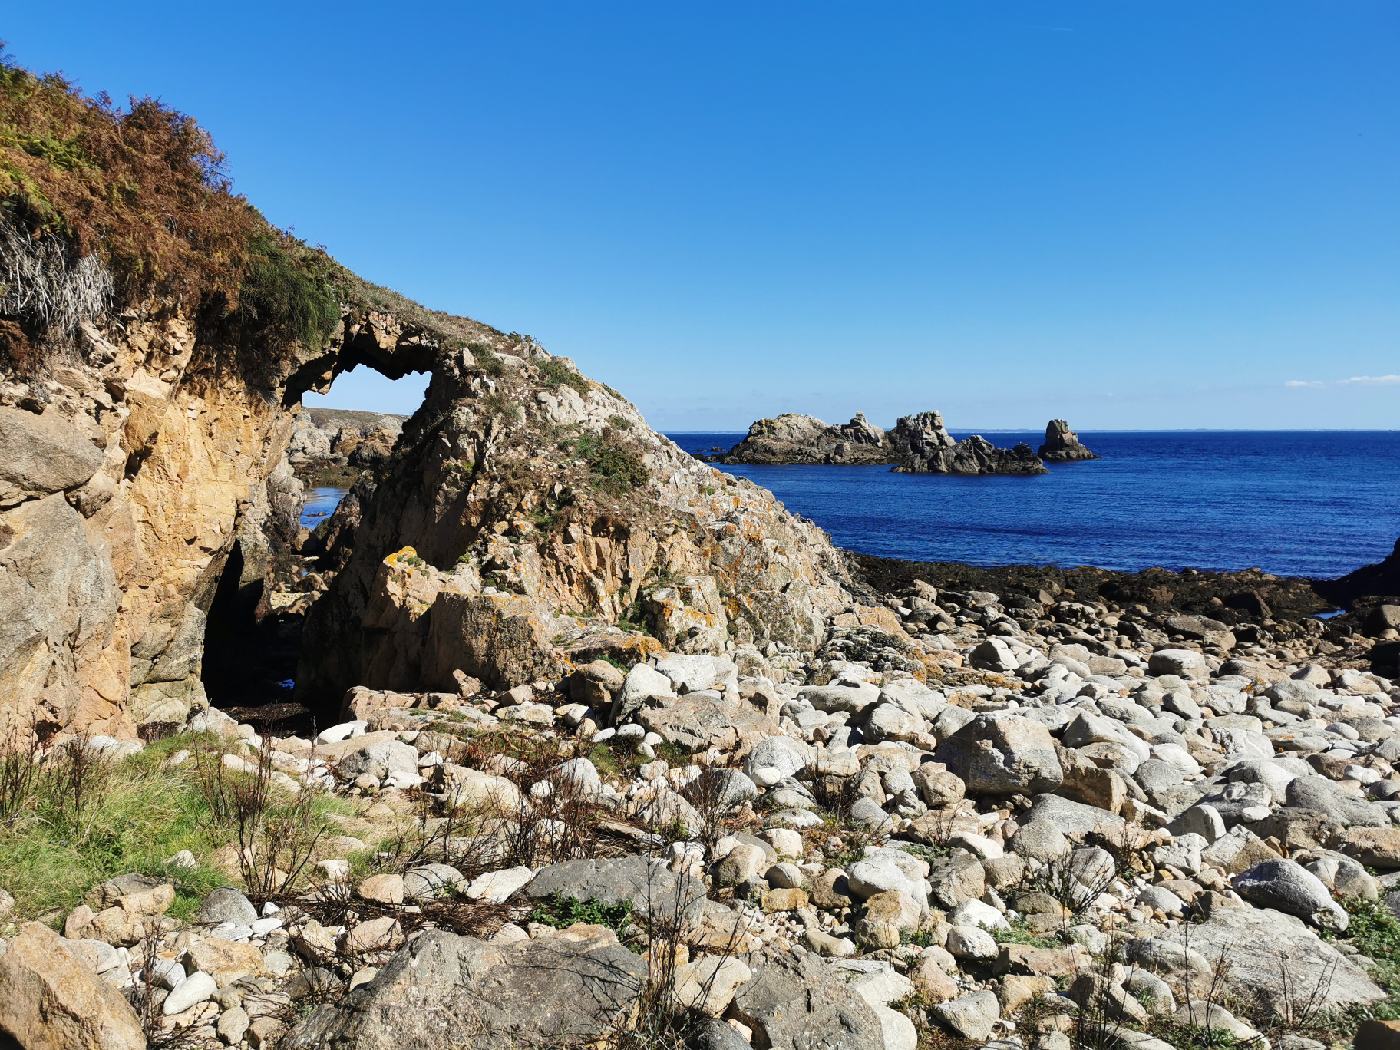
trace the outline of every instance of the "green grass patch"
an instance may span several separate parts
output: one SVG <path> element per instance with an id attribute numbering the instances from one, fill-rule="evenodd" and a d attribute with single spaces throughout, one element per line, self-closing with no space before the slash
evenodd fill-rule
<path id="1" fill-rule="evenodd" d="M 1060 946 L 1060 942 L 1053 937 L 1035 933 L 1029 929 L 1024 919 L 1019 919 L 1012 923 L 1007 928 L 995 929 L 991 931 L 994 940 L 999 944 L 1017 944 L 1040 948 L 1052 948 Z"/>
<path id="2" fill-rule="evenodd" d="M 16 898 L 16 918 L 57 922 L 99 883 L 130 871 L 165 878 L 174 884 L 177 896 L 169 912 L 177 918 L 189 918 L 210 890 L 240 881 L 212 864 L 212 854 L 233 842 L 233 831 L 217 820 L 192 758 L 174 769 L 164 763 L 176 750 L 207 751 L 215 763 L 223 745 L 202 734 L 181 734 L 152 743 L 142 751 L 117 761 L 103 761 L 94 767 L 80 809 L 73 805 L 70 786 L 54 768 L 54 758 L 45 761 L 33 791 L 13 817 L 0 824 L 0 885 Z M 354 802 L 319 792 L 310 803 L 311 822 L 330 829 L 337 819 L 354 815 Z M 171 857 L 185 849 L 195 856 L 195 867 L 180 868 L 166 864 Z"/>
<path id="3" fill-rule="evenodd" d="M 178 890 L 173 915 L 189 915 L 208 891 L 234 881 L 208 864 L 208 857 L 229 840 L 215 825 L 208 805 L 195 781 L 192 769 L 165 769 L 162 763 L 176 748 L 199 746 L 193 735 L 164 740 L 99 772 L 90 799 L 76 815 L 66 795 L 52 777 L 43 777 L 28 804 L 0 829 L 0 884 L 15 897 L 17 918 L 54 920 L 82 901 L 91 888 L 108 879 L 132 871 L 169 878 Z M 166 867 L 166 860 L 182 850 L 189 850 L 200 864 L 191 870 Z"/>
<path id="4" fill-rule="evenodd" d="M 339 269 L 326 256 L 290 239 L 271 234 L 257 234 L 250 241 L 248 260 L 238 294 L 237 315 L 242 319 L 268 328 L 308 346 L 315 346 L 325 341 L 340 318 L 340 294 L 337 284 Z"/>
<path id="5" fill-rule="evenodd" d="M 1383 901 L 1349 898 L 1341 902 L 1351 918 L 1344 938 L 1376 964 L 1370 968 L 1370 976 L 1387 994 L 1387 999 L 1369 1009 L 1365 1016 L 1385 1020 L 1400 1020 L 1400 920 L 1389 909 Z"/>

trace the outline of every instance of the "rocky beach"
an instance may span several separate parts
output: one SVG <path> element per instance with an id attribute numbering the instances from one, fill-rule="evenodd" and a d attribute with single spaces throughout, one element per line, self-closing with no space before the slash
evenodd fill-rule
<path id="1" fill-rule="evenodd" d="M 126 115 L 6 64 L 2 112 L 32 149 L 0 139 L 6 284 L 0 307 L 0 1046 L 32 1050 L 138 1050 L 145 1047 L 550 1050 L 1146 1050 L 1390 1048 L 1400 1034 L 1400 554 L 1331 582 L 1263 574 L 895 562 L 846 552 L 762 487 L 701 462 L 652 429 L 626 397 L 524 335 L 417 306 L 270 226 L 219 178 L 211 143 L 154 101 Z M 877 463 L 932 473 L 1042 473 L 1049 462 L 1092 458 L 1064 420 L 1051 421 L 1040 452 L 951 437 L 938 413 L 919 413 L 885 433 L 860 416 L 839 427 L 792 415 L 754 424 L 744 444 L 764 462 Z M 423 405 L 410 417 L 305 410 L 300 401 L 354 369 L 431 376 Z M 349 486 L 334 514 L 310 532 L 298 523 L 306 488 L 330 478 Z M 86 181 L 129 185 L 144 211 Z M 85 163 L 42 147 L 59 129 Z"/>

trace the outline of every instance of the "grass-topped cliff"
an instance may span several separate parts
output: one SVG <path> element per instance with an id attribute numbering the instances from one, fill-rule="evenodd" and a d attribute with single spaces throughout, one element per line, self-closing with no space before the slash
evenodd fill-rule
<path id="1" fill-rule="evenodd" d="M 243 196 L 234 193 L 220 150 L 195 120 L 152 98 L 133 99 L 123 108 L 103 93 L 89 98 L 60 74 L 37 75 L 15 65 L 0 49 L 0 304 L 0 366 L 25 374 L 39 369 L 55 350 L 71 343 L 80 322 L 131 309 L 176 308 L 210 325 L 231 321 L 265 343 L 296 341 L 309 346 L 327 338 L 347 305 L 385 310 L 441 339 L 463 339 L 478 329 L 469 322 L 429 310 L 354 276 L 323 251 L 273 227 Z"/>

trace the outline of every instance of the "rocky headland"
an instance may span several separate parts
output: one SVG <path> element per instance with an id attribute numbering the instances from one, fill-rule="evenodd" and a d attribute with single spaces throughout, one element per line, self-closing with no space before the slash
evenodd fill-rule
<path id="1" fill-rule="evenodd" d="M 363 281 L 267 225 L 218 178 L 213 148 L 193 124 L 148 102 L 124 114 L 4 66 L 0 238 L 14 282 L 0 293 L 0 716 L 0 1045 L 36 1050 L 133 1050 L 154 1046 L 273 1048 L 848 1050 L 1288 1047 L 1395 1038 L 1383 1019 L 1400 1011 L 1400 686 L 1383 653 L 1398 640 L 1393 564 L 1347 577 L 1357 611 L 1322 622 L 1323 586 L 1268 576 L 912 565 L 849 557 L 760 488 L 701 463 L 652 430 L 629 402 L 524 336 L 427 310 Z M 343 453 L 356 478 L 338 511 L 310 537 L 296 527 L 299 486 L 290 459 L 338 454 L 305 428 L 300 397 L 363 365 L 388 375 L 432 374 L 424 404 L 387 443 L 376 424 Z M 292 655 L 305 726 L 252 725 L 208 703 L 234 692 L 271 637 Z M 932 413 L 892 434 L 925 463 L 978 465 L 991 451 L 952 441 Z M 58 135 L 85 163 L 61 164 L 43 144 Z"/>

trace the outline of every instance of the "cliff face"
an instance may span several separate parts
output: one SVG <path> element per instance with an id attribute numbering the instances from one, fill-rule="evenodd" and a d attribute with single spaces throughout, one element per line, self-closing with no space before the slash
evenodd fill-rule
<path id="1" fill-rule="evenodd" d="M 811 651 L 823 640 L 828 619 L 845 602 L 843 566 L 822 531 L 789 515 L 767 491 L 701 464 L 649 428 L 631 404 L 527 340 L 493 337 L 437 361 L 426 402 L 409 422 L 391 459 L 357 483 L 330 529 L 349 539 L 329 554 L 331 582 L 308 616 L 297 684 L 305 697 L 329 704 L 353 684 L 392 689 L 455 689 L 460 674 L 505 687 L 562 671 L 571 661 L 604 652 L 657 646 L 688 652 L 718 652 L 735 644 L 776 642 Z"/>
<path id="2" fill-rule="evenodd" d="M 204 699 L 200 676 L 206 613 L 231 551 L 239 547 L 239 571 L 250 581 L 260 576 L 266 533 L 295 508 L 269 497 L 285 479 L 276 474 L 293 424 L 292 406 L 313 383 L 326 384 L 339 368 L 361 356 L 356 346 L 383 321 L 366 311 L 346 313 L 325 347 L 267 346 L 262 368 L 199 335 L 193 322 L 174 310 L 145 316 L 134 313 L 84 322 L 72 357 L 36 375 L 6 374 L 0 384 L 0 416 L 6 465 L 0 472 L 0 689 L 7 701 L 0 714 L 8 724 L 42 723 L 130 736 L 140 724 L 182 721 Z"/>

